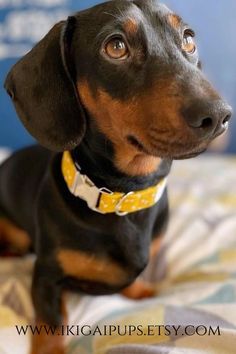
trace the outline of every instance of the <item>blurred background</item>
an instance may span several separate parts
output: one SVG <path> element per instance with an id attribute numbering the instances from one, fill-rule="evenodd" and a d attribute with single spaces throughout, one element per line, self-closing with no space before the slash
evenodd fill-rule
<path id="1" fill-rule="evenodd" d="M 18 119 L 9 98 L 2 87 L 6 75 L 11 66 L 37 42 L 42 38 L 54 23 L 67 17 L 69 13 L 103 2 L 96 0 L 0 0 L 0 146 L 16 149 L 29 144 L 33 141 Z M 234 108 L 236 100 L 236 42 L 235 38 L 236 28 L 236 0 L 199 0 L 195 1 L 183 0 L 166 0 L 163 1 L 183 17 L 193 27 L 197 34 L 197 40 L 204 70 L 213 83 Z M 218 142 L 216 149 L 226 153 L 236 153 L 236 120 L 233 120 L 228 136 Z"/>

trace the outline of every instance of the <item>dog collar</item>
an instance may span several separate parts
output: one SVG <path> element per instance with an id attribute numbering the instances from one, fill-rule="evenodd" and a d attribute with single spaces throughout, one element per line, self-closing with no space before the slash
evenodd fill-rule
<path id="1" fill-rule="evenodd" d="M 63 153 L 61 166 L 64 179 L 70 191 L 73 195 L 82 199 L 87 202 L 88 207 L 93 210 L 102 214 L 115 213 L 120 216 L 135 212 L 152 207 L 154 205 L 160 200 L 164 192 L 167 182 L 166 178 L 163 179 L 156 185 L 143 190 L 127 193 L 113 192 L 105 188 L 99 188 L 85 175 L 81 174 L 78 166 L 76 167 L 69 151 Z"/>

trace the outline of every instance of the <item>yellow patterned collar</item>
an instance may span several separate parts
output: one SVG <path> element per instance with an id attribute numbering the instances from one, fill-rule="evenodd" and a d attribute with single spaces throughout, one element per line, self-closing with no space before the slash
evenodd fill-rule
<path id="1" fill-rule="evenodd" d="M 70 152 L 67 151 L 63 153 L 62 160 L 62 172 L 65 181 L 70 191 L 73 195 L 86 201 L 88 206 L 93 210 L 103 214 L 111 213 L 115 213 L 120 216 L 139 211 L 153 206 L 160 200 L 164 192 L 166 186 L 167 180 L 166 178 L 163 179 L 156 185 L 143 190 L 127 193 L 113 192 L 105 188 L 97 188 L 91 180 L 86 175 L 82 175 L 75 165 L 71 156 Z"/>

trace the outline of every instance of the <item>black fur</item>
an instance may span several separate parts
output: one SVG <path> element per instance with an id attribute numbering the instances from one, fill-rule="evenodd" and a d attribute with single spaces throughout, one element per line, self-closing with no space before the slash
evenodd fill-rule
<path id="1" fill-rule="evenodd" d="M 181 90 L 175 93 L 176 97 L 183 96 L 188 104 L 200 89 L 206 93 L 206 97 L 219 101 L 220 99 L 206 81 L 198 67 L 198 53 L 188 58 L 180 48 L 180 35 L 167 23 L 166 16 L 169 12 L 167 8 L 155 1 L 139 1 L 115 0 L 79 13 L 56 25 L 36 47 L 14 66 L 7 78 L 5 86 L 12 98 L 20 118 L 29 131 L 45 148 L 37 146 L 28 148 L 16 153 L 0 167 L 0 207 L 5 216 L 30 234 L 37 256 L 33 284 L 33 298 L 37 316 L 47 323 L 55 325 L 61 324 L 61 292 L 67 286 L 92 294 L 100 294 L 117 292 L 133 282 L 146 266 L 149 259 L 149 248 L 153 237 L 162 233 L 166 226 L 168 215 L 167 191 L 160 202 L 151 208 L 121 217 L 114 214 L 102 215 L 90 210 L 84 201 L 71 195 L 61 174 L 61 151 L 71 150 L 74 159 L 97 186 L 124 192 L 139 190 L 152 186 L 169 173 L 173 155 L 166 154 L 158 170 L 147 176 L 130 176 L 120 171 L 114 164 L 114 147 L 111 141 L 99 131 L 91 116 L 82 105 L 76 89 L 76 84 L 85 77 L 94 92 L 101 86 L 111 97 L 124 101 L 132 97 L 135 93 L 143 93 L 152 87 L 154 80 L 166 82 L 172 77 L 177 78 Z M 69 278 L 65 275 L 56 260 L 56 252 L 62 248 L 82 251 L 101 257 L 108 256 L 119 264 L 127 273 L 127 278 L 123 283 L 113 286 L 108 284 Z M 102 57 L 100 49 L 107 36 L 122 31 L 121 22 L 130 16 L 140 19 L 138 33 L 128 38 L 134 54 L 134 59 L 123 66 L 117 66 Z M 170 137 L 176 135 L 173 127 Z M 142 144 L 136 143 L 138 149 L 142 149 Z M 222 112 L 223 103 L 217 107 Z M 171 145 L 167 139 L 166 145 Z M 173 144 L 172 153 L 176 147 Z"/>

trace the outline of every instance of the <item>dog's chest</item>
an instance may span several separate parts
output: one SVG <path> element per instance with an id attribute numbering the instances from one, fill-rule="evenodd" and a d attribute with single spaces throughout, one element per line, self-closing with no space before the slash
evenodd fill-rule
<path id="1" fill-rule="evenodd" d="M 60 265 L 63 270 L 64 274 L 68 277 L 72 278 L 77 281 L 79 287 L 79 283 L 96 283 L 103 284 L 112 288 L 126 284 L 128 277 L 127 272 L 123 266 L 117 262 L 109 258 L 104 256 L 103 258 L 97 255 L 93 254 L 86 253 L 81 251 L 67 250 L 60 250 L 57 257 Z"/>
<path id="2" fill-rule="evenodd" d="M 91 239 L 96 235 L 80 235 L 77 238 L 85 238 L 87 242 L 87 250 L 82 243 L 78 250 L 78 243 L 75 248 L 62 247 L 57 253 L 57 260 L 66 278 L 73 279 L 73 284 L 87 292 L 104 293 L 116 291 L 126 286 L 134 281 L 138 275 L 142 272 L 148 262 L 149 249 L 150 243 L 148 235 L 133 234 L 128 236 L 124 235 L 118 238 L 111 234 L 107 240 L 105 235 L 97 235 L 95 240 Z"/>

